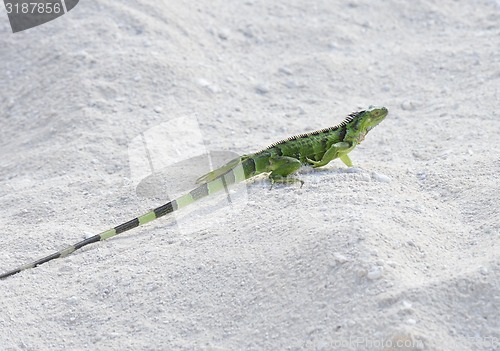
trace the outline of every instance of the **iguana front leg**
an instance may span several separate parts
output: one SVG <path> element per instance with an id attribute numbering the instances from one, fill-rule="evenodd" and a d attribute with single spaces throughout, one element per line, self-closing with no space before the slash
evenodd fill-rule
<path id="1" fill-rule="evenodd" d="M 274 156 L 269 159 L 269 168 L 271 171 L 269 177 L 272 183 L 291 183 L 300 182 L 302 187 L 304 182 L 300 179 L 287 177 L 288 175 L 297 171 L 301 166 L 301 162 L 297 159 L 292 157 L 282 156 Z"/>
<path id="2" fill-rule="evenodd" d="M 339 155 L 339 153 L 344 152 L 351 148 L 351 144 L 347 142 L 339 142 L 332 145 L 324 154 L 320 161 L 316 161 L 306 158 L 306 161 L 311 164 L 313 168 L 321 167 L 327 164 L 334 159 L 338 157 L 348 166 L 352 166 L 352 162 L 346 154 Z"/>
<path id="3" fill-rule="evenodd" d="M 351 167 L 353 166 L 352 162 L 348 155 L 349 154 L 345 154 L 340 156 L 339 157 L 339 158 L 346 166 Z"/>

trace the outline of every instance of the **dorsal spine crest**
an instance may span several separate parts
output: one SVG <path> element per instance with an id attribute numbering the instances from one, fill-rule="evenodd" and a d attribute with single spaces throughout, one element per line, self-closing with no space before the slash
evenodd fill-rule
<path id="1" fill-rule="evenodd" d="M 346 125 L 352 121 L 355 117 L 364 112 L 365 111 L 357 111 L 359 112 L 354 112 L 350 114 L 341 122 L 334 126 L 306 133 L 295 135 L 274 143 L 270 145 L 266 148 L 260 151 L 264 151 L 285 143 L 296 140 L 309 137 L 315 135 L 320 135 L 318 134 L 334 131 Z"/>

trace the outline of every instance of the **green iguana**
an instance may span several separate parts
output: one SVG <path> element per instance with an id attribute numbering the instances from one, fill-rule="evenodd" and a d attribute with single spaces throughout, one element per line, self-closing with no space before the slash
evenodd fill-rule
<path id="1" fill-rule="evenodd" d="M 287 177 L 296 171 L 303 165 L 310 165 L 314 168 L 324 166 L 334 159 L 338 158 L 349 167 L 353 166 L 348 153 L 364 140 L 366 134 L 386 117 L 388 110 L 384 107 L 371 107 L 366 110 L 352 113 L 336 126 L 308 133 L 297 135 L 275 143 L 258 152 L 241 156 L 232 160 L 225 165 L 208 173 L 197 180 L 200 185 L 190 192 L 151 211 L 115 227 L 81 241 L 60 251 L 0 275 L 0 280 L 7 277 L 57 258 L 64 257 L 89 244 L 104 240 L 149 222 L 180 209 L 200 199 L 223 189 L 228 185 L 243 181 L 262 173 L 269 173 L 269 177 L 272 183 L 284 183 L 303 182 L 295 178 Z"/>

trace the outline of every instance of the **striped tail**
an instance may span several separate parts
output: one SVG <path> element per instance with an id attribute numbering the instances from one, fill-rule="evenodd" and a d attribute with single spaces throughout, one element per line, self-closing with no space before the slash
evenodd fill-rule
<path id="1" fill-rule="evenodd" d="M 139 226 L 172 212 L 177 209 L 177 204 L 175 200 L 173 200 L 143 215 L 101 233 L 88 238 L 57 252 L 33 262 L 19 267 L 13 270 L 7 272 L 0 275 L 0 280 L 28 269 L 38 266 L 51 260 L 64 257 L 81 248 L 90 244 L 107 239 Z"/>
<path id="2" fill-rule="evenodd" d="M 252 159 L 237 164 L 232 168 L 210 181 L 202 184 L 188 193 L 157 208 L 149 212 L 101 233 L 88 238 L 57 252 L 33 262 L 19 267 L 0 275 L 0 280 L 55 259 L 64 257 L 83 247 L 93 243 L 105 240 L 139 226 L 178 210 L 202 198 L 224 189 L 228 186 L 242 181 L 255 174 L 255 172 L 251 173 L 252 167 L 248 168 L 248 165 L 254 164 Z"/>

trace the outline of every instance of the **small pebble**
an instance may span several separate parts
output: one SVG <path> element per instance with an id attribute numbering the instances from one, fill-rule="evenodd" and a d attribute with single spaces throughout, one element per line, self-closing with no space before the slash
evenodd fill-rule
<path id="1" fill-rule="evenodd" d="M 295 80 L 290 80 L 285 83 L 285 86 L 290 89 L 296 89 L 301 87 L 301 84 L 299 83 Z"/>
<path id="2" fill-rule="evenodd" d="M 371 280 L 376 280 L 381 278 L 383 274 L 384 270 L 383 266 L 373 266 L 367 274 L 367 278 Z"/>
<path id="3" fill-rule="evenodd" d="M 229 36 L 230 31 L 226 28 L 222 28 L 218 33 L 218 37 L 223 40 L 227 40 Z"/>
<path id="4" fill-rule="evenodd" d="M 335 261 L 342 264 L 343 263 L 347 262 L 348 260 L 349 259 L 345 256 L 339 253 L 335 253 L 334 255 Z"/>
<path id="5" fill-rule="evenodd" d="M 416 175 L 419 180 L 425 180 L 427 178 L 427 174 L 423 171 L 418 171 Z"/>
<path id="6" fill-rule="evenodd" d="M 389 176 L 382 174 L 374 172 L 373 173 L 372 171 L 371 176 L 374 181 L 380 182 L 387 183 L 391 182 L 391 178 Z"/>
<path id="7" fill-rule="evenodd" d="M 201 78 L 197 80 L 197 82 L 200 86 L 205 87 L 209 86 L 210 84 L 210 82 L 202 78 Z"/>
<path id="8" fill-rule="evenodd" d="M 75 296 L 72 296 L 68 298 L 67 301 L 68 304 L 73 305 L 77 304 L 79 300 L 79 298 Z"/>
<path id="9" fill-rule="evenodd" d="M 391 267 L 394 268 L 398 265 L 393 261 L 387 261 L 386 264 Z"/>
<path id="10" fill-rule="evenodd" d="M 410 111 L 414 111 L 416 108 L 415 104 L 413 102 L 409 101 L 405 101 L 401 103 L 401 108 L 404 110 Z"/>
<path id="11" fill-rule="evenodd" d="M 268 85 L 264 84 L 259 84 L 255 87 L 255 91 L 259 94 L 263 95 L 268 93 L 269 92 L 269 88 Z"/>
<path id="12" fill-rule="evenodd" d="M 412 304 L 411 302 L 407 300 L 403 300 L 402 302 L 403 308 L 407 309 L 411 309 L 412 308 Z"/>
<path id="13" fill-rule="evenodd" d="M 281 73 L 283 73 L 287 75 L 292 75 L 292 72 L 288 69 L 284 67 L 281 67 L 277 70 Z"/>
<path id="14" fill-rule="evenodd" d="M 487 275 L 488 273 L 488 269 L 486 267 L 482 266 L 481 266 L 479 270 L 479 272 L 483 275 Z"/>

